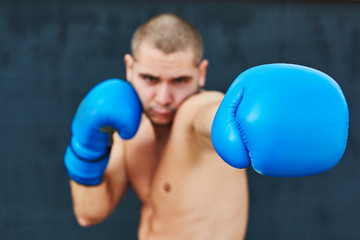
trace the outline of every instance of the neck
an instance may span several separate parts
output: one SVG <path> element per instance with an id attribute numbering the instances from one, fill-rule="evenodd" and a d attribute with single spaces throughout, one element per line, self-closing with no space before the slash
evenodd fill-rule
<path id="1" fill-rule="evenodd" d="M 152 124 L 153 126 L 154 131 L 156 140 L 158 142 L 166 142 L 168 138 L 171 128 L 172 125 L 171 124 L 167 125 L 160 125 Z"/>

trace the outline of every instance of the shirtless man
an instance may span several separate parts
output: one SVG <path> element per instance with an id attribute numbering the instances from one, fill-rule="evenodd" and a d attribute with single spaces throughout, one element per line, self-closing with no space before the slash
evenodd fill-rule
<path id="1" fill-rule="evenodd" d="M 244 72 L 234 81 L 224 97 L 222 93 L 201 90 L 205 83 L 208 61 L 202 58 L 202 41 L 196 30 L 183 20 L 174 15 L 166 14 L 155 17 L 143 25 L 136 31 L 132 40 L 132 55 L 125 55 L 127 82 L 116 79 L 105 81 L 94 88 L 85 98 L 79 107 L 72 124 L 73 135 L 65 156 L 65 163 L 69 174 L 75 214 L 80 225 L 87 226 L 101 222 L 112 212 L 129 187 L 133 187 L 142 202 L 141 219 L 138 234 L 140 240 L 182 239 L 187 240 L 233 240 L 244 239 L 246 232 L 249 206 L 246 168 L 251 164 L 254 169 L 264 175 L 282 177 L 305 176 L 324 172 L 337 164 L 345 150 L 348 130 L 348 108 L 344 97 L 337 83 L 324 73 L 307 67 L 290 64 L 271 64 L 255 67 Z"/>
<path id="2" fill-rule="evenodd" d="M 248 190 L 246 170 L 234 168 L 224 163 L 213 148 L 210 137 L 211 125 L 217 109 L 223 97 L 222 93 L 201 90 L 205 83 L 208 61 L 202 58 L 203 47 L 200 35 L 194 28 L 182 19 L 172 14 L 163 14 L 153 18 L 138 28 L 133 37 L 131 46 L 132 54 L 125 54 L 126 78 L 136 91 L 143 107 L 139 107 L 135 95 L 121 99 L 122 92 L 131 90 L 120 90 L 112 97 L 110 92 L 122 83 L 121 89 L 127 89 L 127 83 L 114 80 L 108 84 L 94 89 L 92 95 L 88 95 L 80 106 L 72 125 L 73 135 L 71 143 L 66 152 L 65 161 L 71 179 L 70 183 L 75 216 L 81 226 L 88 226 L 99 223 L 109 216 L 129 188 L 133 187 L 142 203 L 141 218 L 138 233 L 139 240 L 181 239 L 186 240 L 239 240 L 245 237 L 248 218 Z M 106 147 L 107 142 L 106 133 L 108 129 L 103 127 L 111 127 L 117 130 L 112 136 L 111 154 L 107 163 Z M 124 112 L 126 107 L 134 116 L 119 125 L 114 112 Z M 110 107 L 106 117 L 88 114 L 97 108 L 105 108 L 100 102 L 107 102 Z M 131 129 L 130 140 L 122 140 L 120 128 Z M 98 120 L 110 116 L 116 119 L 114 124 Z M 98 129 L 92 130 L 84 126 L 93 124 L 87 122 L 97 122 Z M 139 112 L 142 108 L 140 127 L 136 133 Z"/>

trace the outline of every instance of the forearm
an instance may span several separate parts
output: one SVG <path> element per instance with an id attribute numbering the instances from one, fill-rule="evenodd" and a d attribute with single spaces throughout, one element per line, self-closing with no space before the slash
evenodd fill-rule
<path id="1" fill-rule="evenodd" d="M 72 198 L 73 202 L 74 213 L 78 222 L 81 226 L 85 227 L 96 224 L 102 222 L 105 218 L 109 216 L 115 207 L 118 201 L 111 190 L 111 186 L 105 174 L 103 182 L 96 186 L 86 186 L 79 184 L 72 180 L 70 181 L 71 191 Z"/>

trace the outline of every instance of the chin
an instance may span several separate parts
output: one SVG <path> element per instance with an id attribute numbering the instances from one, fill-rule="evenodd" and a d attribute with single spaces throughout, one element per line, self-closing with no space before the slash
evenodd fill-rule
<path id="1" fill-rule="evenodd" d="M 152 119 L 150 118 L 151 123 L 155 126 L 160 127 L 164 127 L 171 126 L 173 122 L 171 118 L 171 120 L 162 120 Z"/>
<path id="2" fill-rule="evenodd" d="M 171 126 L 173 122 L 173 117 L 171 118 L 160 118 L 153 116 L 150 115 L 146 113 L 145 114 L 150 121 L 153 126 L 162 127 Z"/>
<path id="3" fill-rule="evenodd" d="M 166 114 L 160 114 L 153 111 L 146 111 L 145 113 L 148 118 L 153 125 L 156 126 L 170 126 L 172 125 L 175 114 L 175 112 L 170 113 Z"/>

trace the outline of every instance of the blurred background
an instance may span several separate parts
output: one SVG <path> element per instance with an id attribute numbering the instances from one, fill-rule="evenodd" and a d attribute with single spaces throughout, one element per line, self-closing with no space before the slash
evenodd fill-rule
<path id="1" fill-rule="evenodd" d="M 63 162 L 65 148 L 70 138 L 70 124 L 78 105 L 87 92 L 98 82 L 112 77 L 125 78 L 125 71 L 123 61 L 124 54 L 129 52 L 129 43 L 135 27 L 156 14 L 167 12 L 178 14 L 194 25 L 203 36 L 205 47 L 205 57 L 210 61 L 206 89 L 226 91 L 235 77 L 246 69 L 261 64 L 279 62 L 302 64 L 325 72 L 338 82 L 347 98 L 350 114 L 350 125 L 347 149 L 339 164 L 326 173 L 304 178 L 285 178 L 281 179 L 261 176 L 249 168 L 250 212 L 247 239 L 360 239 L 360 125 L 360 2 L 354 1 L 199 1 L 114 1 L 109 0 L 89 1 L 76 0 L 68 1 L 53 0 L 43 1 L 0 1 L 0 239 L 136 239 L 139 216 L 140 203 L 133 191 L 129 192 L 111 216 L 104 222 L 91 228 L 81 228 L 74 218 L 67 175 Z"/>

